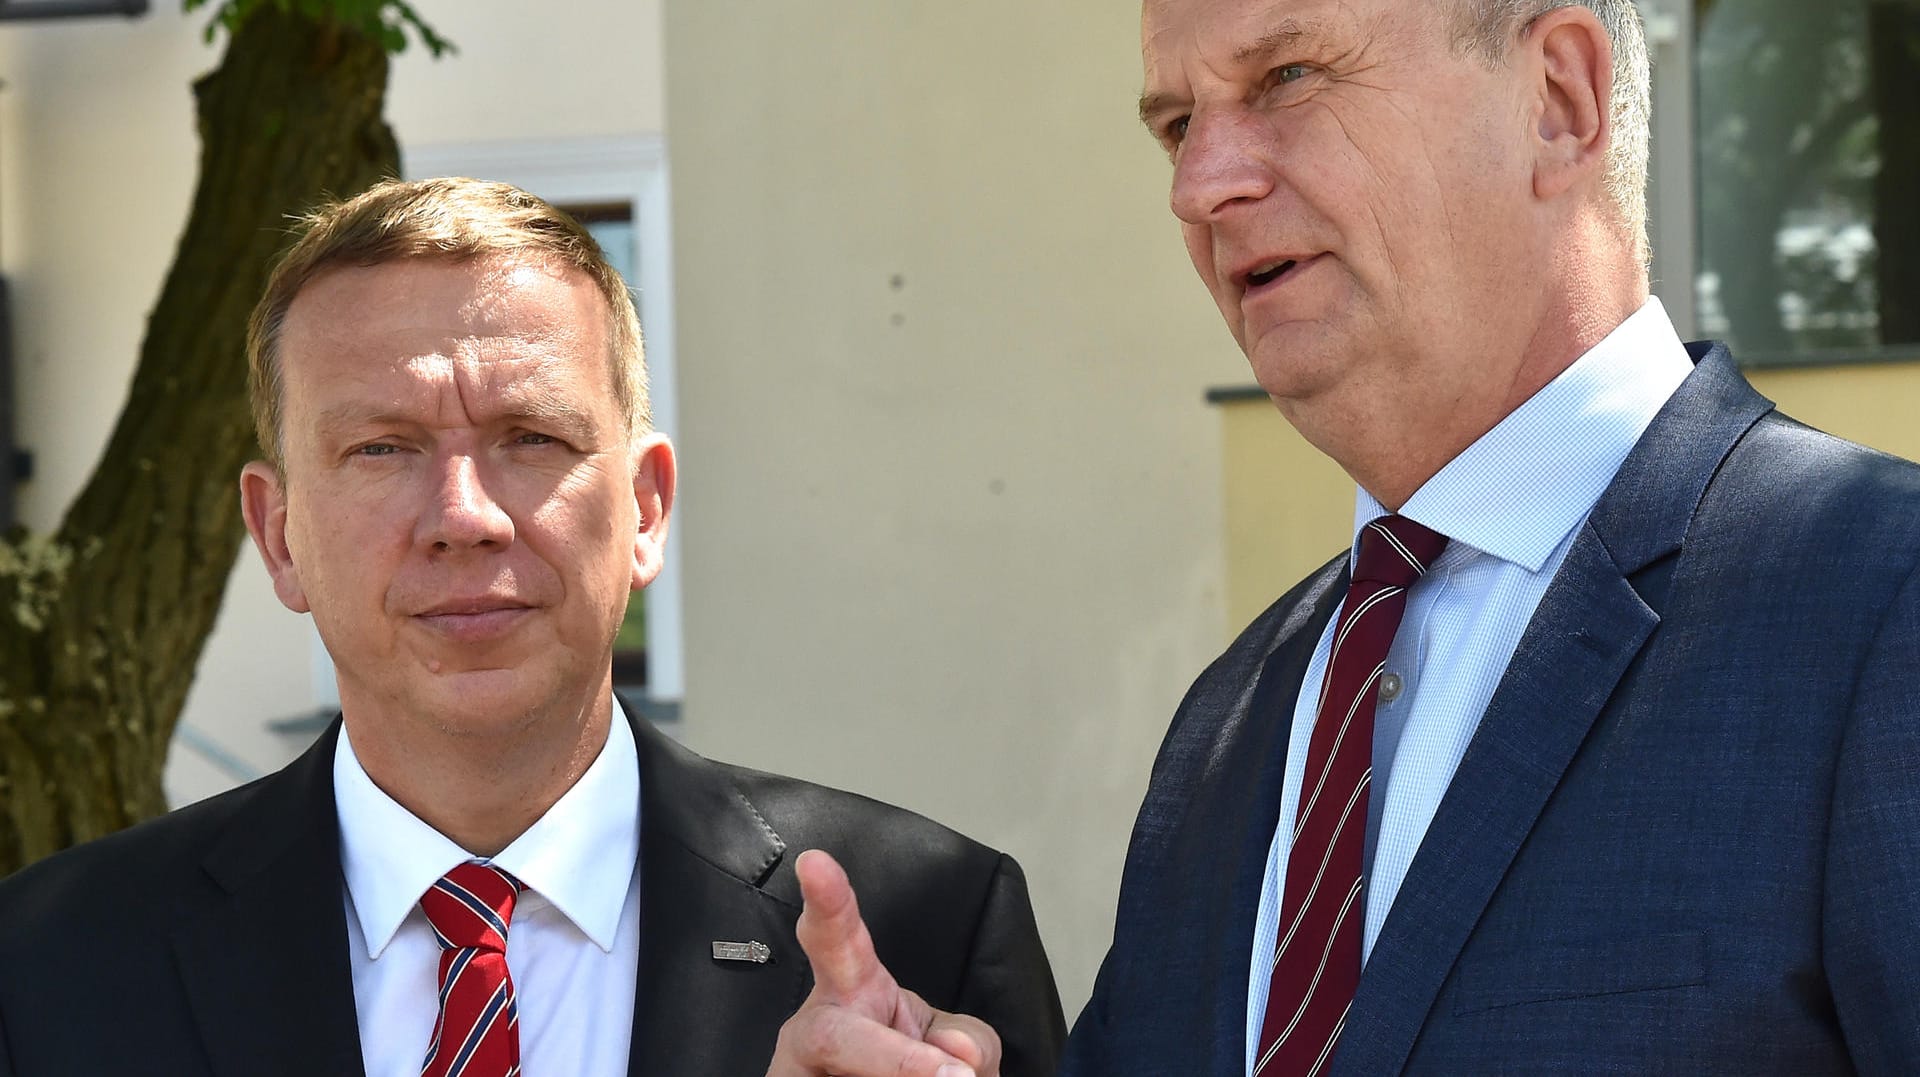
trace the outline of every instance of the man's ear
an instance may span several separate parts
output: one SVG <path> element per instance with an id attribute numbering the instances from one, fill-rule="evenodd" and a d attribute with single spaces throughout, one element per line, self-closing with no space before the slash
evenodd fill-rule
<path id="1" fill-rule="evenodd" d="M 635 446 L 633 487 L 638 513 L 638 524 L 635 539 L 632 588 L 638 590 L 650 584 L 662 570 L 669 519 L 674 501 L 677 474 L 674 448 L 664 435 L 653 433 L 641 439 Z"/>
<path id="2" fill-rule="evenodd" d="M 1536 71 L 1537 101 L 1537 135 L 1534 186 L 1536 196 L 1548 201 L 1603 174 L 1612 131 L 1613 48 L 1608 32 L 1589 8 L 1573 5 L 1550 10 L 1530 25 L 1519 47 L 1526 61 Z"/>
<path id="3" fill-rule="evenodd" d="M 311 612 L 298 570 L 291 555 L 286 536 L 287 502 L 283 479 L 273 467 L 262 461 L 254 461 L 244 465 L 240 478 L 242 511 L 247 529 L 273 582 L 276 595 L 287 608 L 297 613 Z"/>

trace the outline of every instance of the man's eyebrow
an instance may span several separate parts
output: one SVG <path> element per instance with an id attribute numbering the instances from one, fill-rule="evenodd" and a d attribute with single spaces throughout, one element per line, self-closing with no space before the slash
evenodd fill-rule
<path id="1" fill-rule="evenodd" d="M 1162 91 L 1143 94 L 1139 101 L 1138 112 L 1141 123 L 1151 128 L 1155 117 L 1163 112 L 1184 105 L 1185 95 Z"/>
<path id="2" fill-rule="evenodd" d="M 1311 21 L 1305 22 L 1289 18 L 1256 40 L 1236 50 L 1231 58 L 1235 66 L 1244 66 L 1300 46 L 1302 42 L 1313 38 L 1320 30 L 1319 24 Z M 1186 106 L 1186 95 L 1170 92 L 1147 92 L 1140 97 L 1138 109 L 1141 122 L 1151 128 L 1155 117 L 1161 113 Z"/>
<path id="3" fill-rule="evenodd" d="M 1303 23 L 1293 19 L 1287 19 L 1276 28 L 1253 42 L 1237 50 L 1233 57 L 1234 64 L 1246 64 L 1298 46 L 1302 41 L 1314 37 L 1320 28 L 1313 22 Z"/>
<path id="4" fill-rule="evenodd" d="M 587 436 L 597 433 L 597 426 L 589 415 L 565 403 L 542 396 L 530 396 L 513 400 L 501 409 L 498 418 L 507 421 L 526 421 L 550 426 L 576 436 Z"/>
<path id="5" fill-rule="evenodd" d="M 313 428 L 324 436 L 356 427 L 394 425 L 411 421 L 407 415 L 380 407 L 373 407 L 362 404 L 352 403 L 337 406 L 323 410 L 314 421 Z"/>
<path id="6" fill-rule="evenodd" d="M 590 417 L 565 403 L 534 395 L 507 400 L 490 418 L 496 422 L 530 422 L 551 426 L 570 434 L 584 436 L 596 433 L 597 427 Z M 363 427 L 414 426 L 421 424 L 421 418 L 417 415 L 382 407 L 372 407 L 360 404 L 347 404 L 324 410 L 315 420 L 314 427 L 322 436 L 336 436 L 345 431 Z"/>

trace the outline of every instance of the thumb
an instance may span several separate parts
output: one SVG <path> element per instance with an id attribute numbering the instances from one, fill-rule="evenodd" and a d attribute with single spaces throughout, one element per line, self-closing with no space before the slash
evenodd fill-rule
<path id="1" fill-rule="evenodd" d="M 878 959 L 849 880 L 842 867 L 828 854 L 817 849 L 802 853 L 795 867 L 805 904 L 796 929 L 797 938 L 813 969 L 817 994 L 849 1006 L 882 1023 L 892 1023 L 899 992 L 896 982 Z"/>
<path id="2" fill-rule="evenodd" d="M 925 1042 L 939 1048 L 968 1066 L 977 1077 L 1000 1077 L 1001 1045 L 997 1035 L 986 1023 L 966 1015 L 937 1013 L 925 1036 Z"/>

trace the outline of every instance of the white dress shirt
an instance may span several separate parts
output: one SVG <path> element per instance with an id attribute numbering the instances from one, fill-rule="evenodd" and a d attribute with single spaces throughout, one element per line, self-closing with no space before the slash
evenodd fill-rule
<path id="1" fill-rule="evenodd" d="M 490 862 L 513 874 L 529 888 L 516 901 L 505 955 L 517 996 L 522 1062 L 526 1073 L 576 1077 L 623 1077 L 627 1073 L 638 960 L 640 795 L 636 743 L 616 699 L 607 742 L 584 774 L 544 815 Z M 436 1019 L 439 946 L 417 901 L 448 869 L 476 857 L 417 818 L 373 784 L 359 762 L 343 728 L 334 758 L 335 797 L 340 824 L 349 945 L 361 1048 L 368 1077 L 418 1077 Z"/>
<path id="2" fill-rule="evenodd" d="M 1401 514 L 1449 537 L 1450 543 L 1425 576 L 1411 588 L 1404 616 L 1390 650 L 1376 713 L 1367 841 L 1363 961 L 1369 956 L 1415 854 L 1530 619 L 1583 523 L 1639 438 L 1694 366 L 1658 300 L 1653 300 L 1428 480 L 1401 508 Z M 1251 1076 L 1268 995 L 1284 876 L 1320 687 L 1324 679 L 1336 617 L 1322 634 L 1304 677 L 1292 721 L 1278 825 L 1270 849 L 1256 922 L 1248 994 L 1246 1069 Z M 1364 490 L 1358 490 L 1353 527 L 1356 546 L 1361 528 L 1388 511 Z"/>

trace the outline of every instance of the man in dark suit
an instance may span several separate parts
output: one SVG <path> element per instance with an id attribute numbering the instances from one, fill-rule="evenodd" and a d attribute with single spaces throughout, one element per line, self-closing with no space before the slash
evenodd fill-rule
<path id="1" fill-rule="evenodd" d="M 611 647 L 629 595 L 657 575 L 675 485 L 672 446 L 648 428 L 638 322 L 625 286 L 578 224 L 522 191 L 466 179 L 387 184 L 316 214 L 268 284 L 250 338 L 257 426 L 267 458 L 242 474 L 245 520 L 285 605 L 312 614 L 338 669 L 343 719 L 279 774 L 33 866 L 0 883 L 0 1074 L 442 1075 L 635 1074 L 704 1077 L 762 1070 L 780 1023 L 807 995 L 813 976 L 796 943 L 798 850 L 832 849 L 865 891 L 872 942 L 914 990 L 1002 1026 L 1015 1072 L 1050 1074 L 1065 1030 L 1019 868 L 1009 858 L 914 815 L 852 795 L 703 760 L 636 718 L 611 688 Z"/>
<path id="2" fill-rule="evenodd" d="M 1648 78 L 1644 37 L 1630 0 L 1146 0 L 1143 118 L 1173 159 L 1172 202 L 1193 259 L 1260 380 L 1286 418 L 1356 479 L 1355 544 L 1257 618 L 1190 690 L 1163 743 L 1129 848 L 1113 943 L 1062 1066 L 1075 1076 L 1617 1073 L 1910 1074 L 1920 1040 L 1920 468 L 1817 433 L 1780 415 L 1743 380 L 1724 346 L 1682 345 L 1647 287 L 1644 212 Z M 784 1030 L 773 1074 L 927 1074 L 946 1064 L 994 1073 L 994 1036 L 880 980 L 844 909 L 844 882 L 809 863 L 801 940 L 837 971 Z"/>

